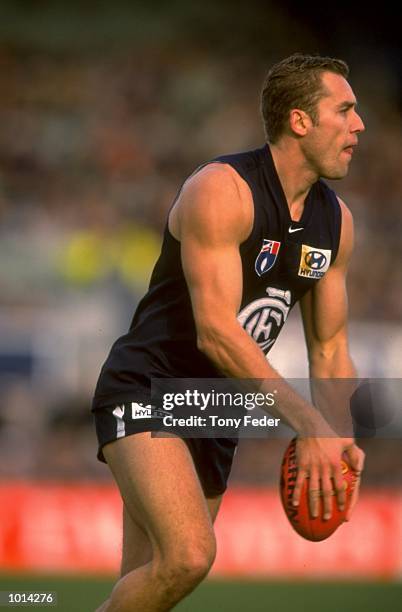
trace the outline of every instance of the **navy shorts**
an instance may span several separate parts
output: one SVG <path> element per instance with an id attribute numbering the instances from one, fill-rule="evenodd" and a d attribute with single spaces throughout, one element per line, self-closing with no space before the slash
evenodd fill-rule
<path id="1" fill-rule="evenodd" d="M 120 438 L 143 432 L 160 430 L 160 420 L 152 418 L 141 418 L 141 409 L 150 403 L 149 391 L 145 388 L 138 386 L 128 395 L 111 397 L 95 396 L 92 406 L 99 446 L 97 458 L 106 463 L 102 449 L 104 445 Z M 206 497 L 215 497 L 225 492 L 234 456 L 237 446 L 237 442 L 230 438 L 183 438 L 189 449 L 202 487 Z M 138 405 L 138 418 L 133 419 L 131 407 L 133 403 Z"/>

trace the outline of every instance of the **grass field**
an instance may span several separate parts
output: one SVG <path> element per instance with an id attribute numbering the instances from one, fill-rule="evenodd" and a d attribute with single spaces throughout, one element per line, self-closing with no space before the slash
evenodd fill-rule
<path id="1" fill-rule="evenodd" d="M 202 585 L 180 605 L 176 609 L 181 612 L 293 612 L 298 609 L 304 612 L 400 612 L 402 608 L 402 584 L 349 582 L 345 583 L 333 582 L 319 583 L 225 581 L 209 580 Z M 92 612 L 107 595 L 114 581 L 105 579 L 96 579 L 92 577 L 53 577 L 13 576 L 0 575 L 0 591 L 56 591 L 58 599 L 57 606 L 34 606 L 59 612 Z M 27 606 L 12 606 L 15 610 L 27 609 Z"/>

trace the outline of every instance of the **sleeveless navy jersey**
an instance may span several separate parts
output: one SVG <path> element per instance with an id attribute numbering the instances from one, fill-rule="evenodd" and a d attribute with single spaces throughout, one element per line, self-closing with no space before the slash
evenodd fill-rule
<path id="1" fill-rule="evenodd" d="M 249 185 L 254 200 L 254 224 L 250 235 L 240 247 L 243 273 L 243 292 L 238 321 L 266 354 L 270 350 L 283 326 L 292 307 L 323 276 L 335 259 L 338 251 L 341 223 L 341 210 L 335 194 L 321 179 L 311 187 L 306 199 L 302 216 L 298 222 L 292 221 L 286 199 L 275 168 L 269 146 L 265 146 L 257 150 L 219 157 L 211 161 L 230 164 Z M 197 349 L 195 324 L 188 290 L 181 265 L 180 244 L 171 234 L 166 224 L 161 253 L 153 271 L 148 292 L 139 304 L 128 333 L 116 341 L 102 370 L 96 393 L 97 397 L 128 393 L 134 383 L 149 388 L 151 377 L 213 378 L 221 375 L 204 354 Z"/>

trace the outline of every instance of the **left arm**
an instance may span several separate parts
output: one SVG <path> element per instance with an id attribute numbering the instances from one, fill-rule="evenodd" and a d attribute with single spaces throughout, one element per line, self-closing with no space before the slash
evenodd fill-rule
<path id="1" fill-rule="evenodd" d="M 324 276 L 301 300 L 301 309 L 308 353 L 311 378 L 356 378 L 356 372 L 349 353 L 347 327 L 347 308 L 346 275 L 349 262 L 353 247 L 353 219 L 351 213 L 344 203 L 340 201 L 342 212 L 342 226 L 339 249 L 336 259 Z"/>
<path id="2" fill-rule="evenodd" d="M 347 326 L 347 309 L 346 274 L 353 247 L 353 217 L 343 201 L 339 200 L 342 213 L 342 225 L 339 249 L 336 259 L 325 275 L 301 301 L 301 309 L 308 354 L 313 401 L 334 430 L 346 439 L 351 439 L 346 453 L 352 466 L 359 474 L 363 468 L 364 452 L 354 444 L 349 404 L 350 397 L 355 387 L 356 372 L 349 352 Z M 358 496 L 358 485 L 348 512 L 348 519 Z"/>

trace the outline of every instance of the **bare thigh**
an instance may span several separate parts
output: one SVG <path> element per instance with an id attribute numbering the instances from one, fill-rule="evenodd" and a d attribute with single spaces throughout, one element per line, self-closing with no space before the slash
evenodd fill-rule
<path id="1" fill-rule="evenodd" d="M 103 452 L 119 487 L 124 504 L 124 529 L 122 574 L 148 562 L 156 556 L 162 557 L 184 547 L 208 547 L 214 535 L 211 516 L 215 519 L 220 503 L 220 497 L 209 500 L 205 499 L 190 453 L 184 441 L 177 437 L 165 438 L 154 438 L 147 432 L 120 439 L 105 446 Z"/>

